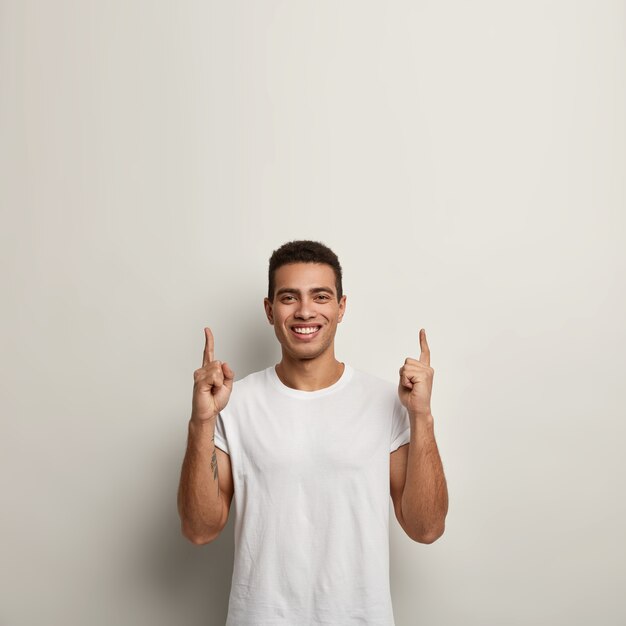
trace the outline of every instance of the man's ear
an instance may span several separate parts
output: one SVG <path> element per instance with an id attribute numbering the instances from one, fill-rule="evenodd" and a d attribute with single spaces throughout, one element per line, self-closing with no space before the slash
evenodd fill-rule
<path id="1" fill-rule="evenodd" d="M 344 314 L 345 314 L 345 310 L 347 298 L 347 296 L 343 294 L 339 302 L 339 307 L 340 309 L 338 318 L 338 322 L 341 322 Z"/>
<path id="2" fill-rule="evenodd" d="M 264 306 L 267 318 L 270 324 L 273 325 L 274 323 L 273 317 L 272 304 L 268 298 L 264 298 Z"/>

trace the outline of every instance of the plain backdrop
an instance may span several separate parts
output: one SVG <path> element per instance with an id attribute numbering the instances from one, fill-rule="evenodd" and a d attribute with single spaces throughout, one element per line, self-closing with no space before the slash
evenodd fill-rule
<path id="1" fill-rule="evenodd" d="M 233 558 L 233 518 L 217 541 L 198 548 L 181 536 L 175 499 L 190 415 L 193 371 L 201 365 L 205 325 L 214 330 L 217 358 L 230 362 L 237 379 L 280 360 L 279 346 L 262 310 L 272 250 L 290 239 L 318 239 L 335 249 L 343 266 L 347 310 L 336 339 L 337 358 L 393 382 L 406 356 L 419 358 L 418 328 L 426 328 L 435 374 L 431 407 L 451 497 L 446 533 L 431 546 L 412 542 L 391 515 L 391 581 L 396 626 L 624 626 L 626 574 L 625 346 L 626 4 L 622 1 L 299 1 L 5 0 L 0 2 L 0 176 L 2 276 L 0 486 L 0 625 L 5 626 L 221 626 L 225 621 Z"/>

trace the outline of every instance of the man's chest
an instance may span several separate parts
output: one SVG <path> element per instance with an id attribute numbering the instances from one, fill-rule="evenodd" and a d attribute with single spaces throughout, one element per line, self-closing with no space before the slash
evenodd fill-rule
<path id="1" fill-rule="evenodd" d="M 348 404 L 335 404 L 316 402 L 287 404 L 274 411 L 270 405 L 254 409 L 239 422 L 238 438 L 239 442 L 238 467 L 234 468 L 242 479 L 251 474 L 289 483 L 290 477 L 317 476 L 332 476 L 338 480 L 355 475 L 366 475 L 374 468 L 388 468 L 391 419 L 389 408 L 382 402 L 374 403 L 368 397 Z"/>

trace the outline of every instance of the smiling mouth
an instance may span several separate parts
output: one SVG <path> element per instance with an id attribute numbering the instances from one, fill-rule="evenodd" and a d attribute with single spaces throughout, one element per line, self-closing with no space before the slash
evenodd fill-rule
<path id="1" fill-rule="evenodd" d="M 296 335 L 298 338 L 303 339 L 310 338 L 316 336 L 321 328 L 321 326 L 317 325 L 311 325 L 313 326 L 301 327 L 291 327 L 292 333 Z"/>

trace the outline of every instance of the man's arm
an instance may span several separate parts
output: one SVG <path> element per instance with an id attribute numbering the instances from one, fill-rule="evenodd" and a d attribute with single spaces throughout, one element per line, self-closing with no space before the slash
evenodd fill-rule
<path id="1" fill-rule="evenodd" d="M 448 507 L 448 494 L 446 481 L 434 434 L 434 420 L 432 416 L 420 417 L 410 415 L 411 434 L 406 456 L 406 478 L 400 501 L 400 505 L 405 531 L 413 539 L 421 543 L 432 543 L 443 534 Z"/>
<path id="2" fill-rule="evenodd" d="M 178 496 L 178 509 L 181 521 L 183 535 L 195 544 L 202 545 L 215 539 L 224 527 L 227 521 L 233 494 L 233 484 L 229 456 L 214 446 L 214 420 L 203 422 L 196 422 L 192 419 L 189 424 L 188 444 L 182 467 Z"/>
<path id="3" fill-rule="evenodd" d="M 214 443 L 214 432 L 217 418 L 228 402 L 233 385 L 234 373 L 227 363 L 214 359 L 214 338 L 210 328 L 204 327 L 205 343 L 202 367 L 194 372 L 194 384 L 192 400 L 192 412 L 189 424 L 188 443 L 182 467 L 178 496 L 178 509 L 181 520 L 183 535 L 196 544 L 208 543 L 217 537 L 226 523 L 233 494 L 233 483 L 229 456 L 220 450 L 218 453 Z"/>
<path id="4" fill-rule="evenodd" d="M 407 453 L 405 482 L 400 499 L 400 506 L 394 501 L 397 516 L 399 508 L 405 530 L 410 537 L 421 543 L 431 543 L 443 535 L 448 507 L 448 495 L 445 477 L 434 434 L 434 421 L 430 407 L 430 403 L 434 371 L 430 364 L 430 349 L 427 342 L 425 329 L 421 328 L 419 333 L 421 351 L 419 360 L 408 357 L 399 372 L 400 376 L 398 391 L 400 400 L 408 411 L 410 426 L 410 440 Z M 398 491 L 396 487 L 396 499 Z"/>

